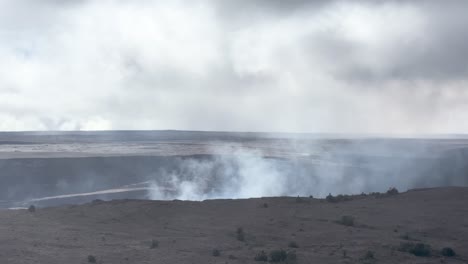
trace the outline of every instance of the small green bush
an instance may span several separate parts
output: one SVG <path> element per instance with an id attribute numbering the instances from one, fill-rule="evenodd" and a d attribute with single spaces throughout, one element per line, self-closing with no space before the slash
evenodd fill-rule
<path id="1" fill-rule="evenodd" d="M 220 250 L 216 249 L 213 249 L 212 252 L 212 256 L 218 257 L 219 255 L 220 257 Z"/>
<path id="2" fill-rule="evenodd" d="M 28 211 L 32 213 L 36 211 L 36 207 L 33 205 L 31 205 L 28 207 Z"/>
<path id="3" fill-rule="evenodd" d="M 297 196 L 295 200 L 296 203 L 304 203 L 305 201 L 302 197 L 298 196 Z"/>
<path id="4" fill-rule="evenodd" d="M 297 243 L 293 241 L 292 241 L 288 243 L 288 247 L 293 248 L 298 248 L 299 247 Z"/>
<path id="5" fill-rule="evenodd" d="M 399 237 L 402 239 L 407 240 L 413 240 L 407 232 Z"/>
<path id="6" fill-rule="evenodd" d="M 372 264 L 376 262 L 375 255 L 373 251 L 367 251 L 361 259 L 360 257 L 360 263 L 365 264 Z"/>
<path id="7" fill-rule="evenodd" d="M 399 194 L 399 191 L 394 187 L 392 187 L 388 189 L 386 193 L 388 195 L 395 195 Z"/>
<path id="8" fill-rule="evenodd" d="M 153 239 L 152 239 L 150 247 L 152 249 L 157 248 L 159 246 L 159 242 L 157 240 Z"/>
<path id="9" fill-rule="evenodd" d="M 446 247 L 442 249 L 441 252 L 442 255 L 448 257 L 452 257 L 456 255 L 455 251 L 451 248 L 450 247 Z"/>
<path id="10" fill-rule="evenodd" d="M 416 256 L 430 256 L 431 254 L 431 249 L 430 245 L 425 244 L 421 243 L 401 243 L 399 249 L 399 250 L 403 252 L 407 252 L 412 254 Z"/>
<path id="11" fill-rule="evenodd" d="M 238 227 L 240 228 L 237 228 L 236 233 L 236 237 L 238 241 L 245 241 L 245 237 L 244 232 L 242 227 Z"/>
<path id="12" fill-rule="evenodd" d="M 354 226 L 355 222 L 355 220 L 353 216 L 342 216 L 341 219 L 337 220 L 336 222 L 339 224 L 346 226 Z"/>
<path id="13" fill-rule="evenodd" d="M 268 261 L 268 257 L 266 253 L 263 250 L 257 254 L 254 258 L 255 261 L 261 261 L 265 262 Z"/>
<path id="14" fill-rule="evenodd" d="M 284 261 L 286 260 L 288 256 L 287 252 L 281 249 L 282 250 L 274 250 L 270 252 L 270 262 L 279 262 Z"/>
<path id="15" fill-rule="evenodd" d="M 368 260 L 375 259 L 374 252 L 372 251 L 367 251 L 363 258 L 363 259 Z"/>
<path id="16" fill-rule="evenodd" d="M 344 195 L 340 194 L 336 196 L 334 196 L 330 193 L 327 197 L 326 195 L 326 200 L 329 202 L 334 203 L 346 201 L 350 201 L 353 200 L 353 197 L 349 195 Z"/>
<path id="17" fill-rule="evenodd" d="M 89 255 L 87 258 L 89 263 L 96 263 L 96 257 L 92 255 Z"/>

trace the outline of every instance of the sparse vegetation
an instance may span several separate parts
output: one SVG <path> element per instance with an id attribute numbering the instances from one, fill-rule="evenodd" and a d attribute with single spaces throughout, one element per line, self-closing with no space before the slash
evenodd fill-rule
<path id="1" fill-rule="evenodd" d="M 360 260 L 361 260 L 361 263 L 366 264 L 375 263 L 376 259 L 375 260 L 375 255 L 373 251 L 367 251 L 364 255 Z"/>
<path id="2" fill-rule="evenodd" d="M 28 211 L 33 213 L 34 212 L 36 211 L 36 207 L 34 205 L 30 205 L 28 208 Z"/>
<path id="3" fill-rule="evenodd" d="M 395 195 L 399 194 L 399 192 L 397 188 L 393 187 L 391 187 L 384 193 L 376 192 L 372 192 L 368 194 L 367 194 L 363 192 L 360 194 L 350 195 L 344 194 L 339 194 L 335 196 L 333 196 L 330 192 L 326 197 L 326 201 L 328 202 L 335 203 L 354 200 L 355 199 L 364 198 L 368 196 L 371 196 L 377 198 L 381 198 Z"/>
<path id="4" fill-rule="evenodd" d="M 302 203 L 306 201 L 299 196 L 297 196 L 295 200 L 297 204 L 298 203 Z"/>
<path id="5" fill-rule="evenodd" d="M 326 195 L 326 200 L 329 202 L 334 203 L 346 201 L 350 201 L 353 200 L 352 196 L 348 195 L 344 195 L 340 194 L 336 196 L 334 196 L 330 193 L 327 197 Z"/>
<path id="6" fill-rule="evenodd" d="M 410 253 L 416 256 L 430 256 L 431 254 L 431 246 L 423 243 L 412 243 L 408 242 L 406 243 L 401 243 L 399 249 L 399 251 Z"/>
<path id="7" fill-rule="evenodd" d="M 354 226 L 355 222 L 355 220 L 353 216 L 342 216 L 341 219 L 337 220 L 336 222 L 339 224 L 346 226 Z"/>
<path id="8" fill-rule="evenodd" d="M 441 252 L 442 255 L 448 257 L 452 257 L 456 255 L 455 251 L 451 248 L 450 247 L 446 247 L 442 249 Z"/>
<path id="9" fill-rule="evenodd" d="M 242 227 L 238 227 L 240 228 L 237 228 L 236 233 L 236 237 L 238 241 L 245 241 L 245 237 L 244 232 Z"/>
<path id="10" fill-rule="evenodd" d="M 152 249 L 157 248 L 159 246 L 159 242 L 157 240 L 153 239 L 152 239 L 150 247 Z"/>
<path id="11" fill-rule="evenodd" d="M 409 234 L 407 233 L 406 233 L 402 235 L 401 234 L 400 238 L 406 240 L 412 240 Z"/>
<path id="12" fill-rule="evenodd" d="M 288 247 L 293 248 L 298 248 L 299 247 L 297 243 L 294 241 L 292 241 L 288 243 Z"/>
<path id="13" fill-rule="evenodd" d="M 216 257 L 220 256 L 220 250 L 216 249 L 213 249 L 212 252 L 212 256 Z"/>
<path id="14" fill-rule="evenodd" d="M 281 249 L 282 250 L 275 250 L 271 251 L 269 255 L 270 255 L 270 262 L 281 262 L 286 260 L 288 256 L 287 252 Z"/>
<path id="15" fill-rule="evenodd" d="M 103 202 L 103 200 L 99 199 L 95 199 L 90 203 L 94 204 L 98 204 Z"/>
<path id="16" fill-rule="evenodd" d="M 96 257 L 92 255 L 89 255 L 87 258 L 88 262 L 91 263 L 96 263 Z"/>
<path id="17" fill-rule="evenodd" d="M 407 232 L 406 232 L 400 236 L 401 239 L 411 241 L 418 241 L 420 240 L 412 236 Z"/>
<path id="18" fill-rule="evenodd" d="M 396 189 L 398 188 L 392 187 L 388 189 L 386 193 L 388 195 L 395 195 L 399 194 L 399 191 Z"/>
<path id="19" fill-rule="evenodd" d="M 266 253 L 263 250 L 257 254 L 254 258 L 255 261 L 261 261 L 265 262 L 268 261 L 268 257 Z"/>
<path id="20" fill-rule="evenodd" d="M 375 256 L 373 251 L 367 251 L 363 258 L 364 259 L 366 260 L 375 259 Z"/>

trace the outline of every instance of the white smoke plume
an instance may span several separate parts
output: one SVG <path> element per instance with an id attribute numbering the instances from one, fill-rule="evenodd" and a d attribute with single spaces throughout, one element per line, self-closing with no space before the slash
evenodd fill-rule
<path id="1" fill-rule="evenodd" d="M 208 158 L 193 158 L 181 159 L 174 170 L 162 170 L 153 176 L 149 199 L 168 199 L 197 200 L 227 198 L 225 199 L 277 196 L 306 196 L 323 197 L 330 193 L 335 194 L 357 194 L 364 192 L 385 191 L 391 187 L 395 187 L 402 191 L 414 188 L 456 185 L 468 185 L 468 179 L 464 177 L 463 170 L 450 172 L 451 163 L 446 160 L 456 161 L 456 155 L 466 155 L 455 151 L 451 152 L 431 153 L 429 147 L 425 144 L 403 148 L 396 148 L 386 144 L 368 145 L 358 142 L 328 152 L 319 157 L 306 156 L 288 159 L 267 157 L 262 152 L 239 149 L 228 155 L 221 155 Z"/>

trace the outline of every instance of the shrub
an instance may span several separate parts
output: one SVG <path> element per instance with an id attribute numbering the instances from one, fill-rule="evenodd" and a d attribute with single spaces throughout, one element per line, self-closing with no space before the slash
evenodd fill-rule
<path id="1" fill-rule="evenodd" d="M 285 261 L 287 258 L 287 252 L 281 249 L 282 250 L 274 250 L 270 252 L 270 262 L 278 262 Z"/>
<path id="2" fill-rule="evenodd" d="M 442 255 L 448 257 L 452 257 L 456 255 L 455 251 L 451 248 L 450 247 L 446 247 L 442 249 L 441 252 Z"/>
<path id="3" fill-rule="evenodd" d="M 96 257 L 92 255 L 89 255 L 88 258 L 87 257 L 89 263 L 96 263 Z"/>
<path id="4" fill-rule="evenodd" d="M 293 248 L 298 248 L 299 247 L 297 243 L 293 241 L 291 241 L 290 243 L 289 241 L 288 247 Z"/>
<path id="5" fill-rule="evenodd" d="M 268 203 L 264 203 L 262 206 L 264 207 L 262 208 L 268 208 L 269 207 Z"/>
<path id="6" fill-rule="evenodd" d="M 375 259 L 374 254 L 374 252 L 372 251 L 367 251 L 363 258 L 363 259 L 368 260 Z"/>
<path id="7" fill-rule="evenodd" d="M 306 202 L 299 196 L 297 196 L 295 200 L 296 203 L 301 203 Z"/>
<path id="8" fill-rule="evenodd" d="M 218 257 L 219 255 L 220 257 L 220 251 L 217 249 L 213 249 L 212 252 L 212 256 Z"/>
<path id="9" fill-rule="evenodd" d="M 379 198 L 383 197 L 383 194 L 379 192 L 372 192 L 370 193 L 369 194 L 369 195 L 375 197 L 375 198 Z"/>
<path id="10" fill-rule="evenodd" d="M 336 202 L 336 199 L 330 192 L 329 195 L 326 196 L 326 201 L 331 202 Z"/>
<path id="11" fill-rule="evenodd" d="M 352 216 L 342 216 L 341 219 L 337 220 L 336 222 L 339 224 L 341 224 L 345 226 L 354 226 L 354 217 Z"/>
<path id="12" fill-rule="evenodd" d="M 265 252 L 263 250 L 257 254 L 254 259 L 256 261 L 261 261 L 265 262 L 269 259 L 268 258 Z"/>
<path id="13" fill-rule="evenodd" d="M 386 193 L 388 195 L 396 195 L 400 192 L 394 187 L 392 187 L 388 189 Z"/>
<path id="14" fill-rule="evenodd" d="M 361 261 L 361 263 L 366 264 L 371 264 L 376 262 L 375 256 L 373 251 L 367 251 L 365 255 L 360 259 Z"/>
<path id="15" fill-rule="evenodd" d="M 30 205 L 28 209 L 29 212 L 35 212 L 36 210 L 35 206 L 34 205 Z"/>
<path id="16" fill-rule="evenodd" d="M 407 233 L 406 233 L 402 235 L 401 234 L 400 238 L 406 240 L 412 240 L 409 234 Z"/>
<path id="17" fill-rule="evenodd" d="M 327 197 L 326 195 L 326 199 L 328 202 L 337 203 L 337 202 L 350 201 L 354 199 L 349 195 L 344 195 L 340 194 L 336 196 L 331 195 L 331 192 Z"/>
<path id="18" fill-rule="evenodd" d="M 399 250 L 403 252 L 407 252 L 412 254 L 416 256 L 430 256 L 431 254 L 431 248 L 429 245 L 421 243 L 401 243 L 399 249 Z"/>
<path id="19" fill-rule="evenodd" d="M 152 239 L 150 247 L 152 249 L 157 248 L 159 246 L 159 242 L 157 240 L 153 239 Z"/>
<path id="20" fill-rule="evenodd" d="M 103 200 L 99 199 L 94 199 L 94 201 L 93 199 L 91 203 L 94 205 L 94 204 L 98 204 L 103 202 Z"/>
<path id="21" fill-rule="evenodd" d="M 351 201 L 352 199 L 353 198 L 349 195 L 344 195 L 338 194 L 340 195 L 336 195 L 338 196 L 336 197 L 339 202 L 344 201 Z"/>
<path id="22" fill-rule="evenodd" d="M 236 237 L 238 241 L 244 241 L 245 239 L 244 232 L 242 227 L 238 227 L 240 228 L 237 228 L 236 233 Z"/>

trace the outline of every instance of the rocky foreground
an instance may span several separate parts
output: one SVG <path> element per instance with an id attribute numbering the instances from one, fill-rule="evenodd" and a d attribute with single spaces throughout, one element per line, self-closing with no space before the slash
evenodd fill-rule
<path id="1" fill-rule="evenodd" d="M 393 195 L 380 195 L 354 196 L 349 199 L 322 199 L 287 197 L 238 200 L 213 200 L 201 202 L 181 201 L 116 200 L 107 202 L 97 201 L 88 204 L 23 210 L 0 210 L 0 263 L 232 263 L 264 263 L 263 261 L 281 261 L 285 263 L 468 263 L 468 188 L 454 187 L 415 190 Z"/>

